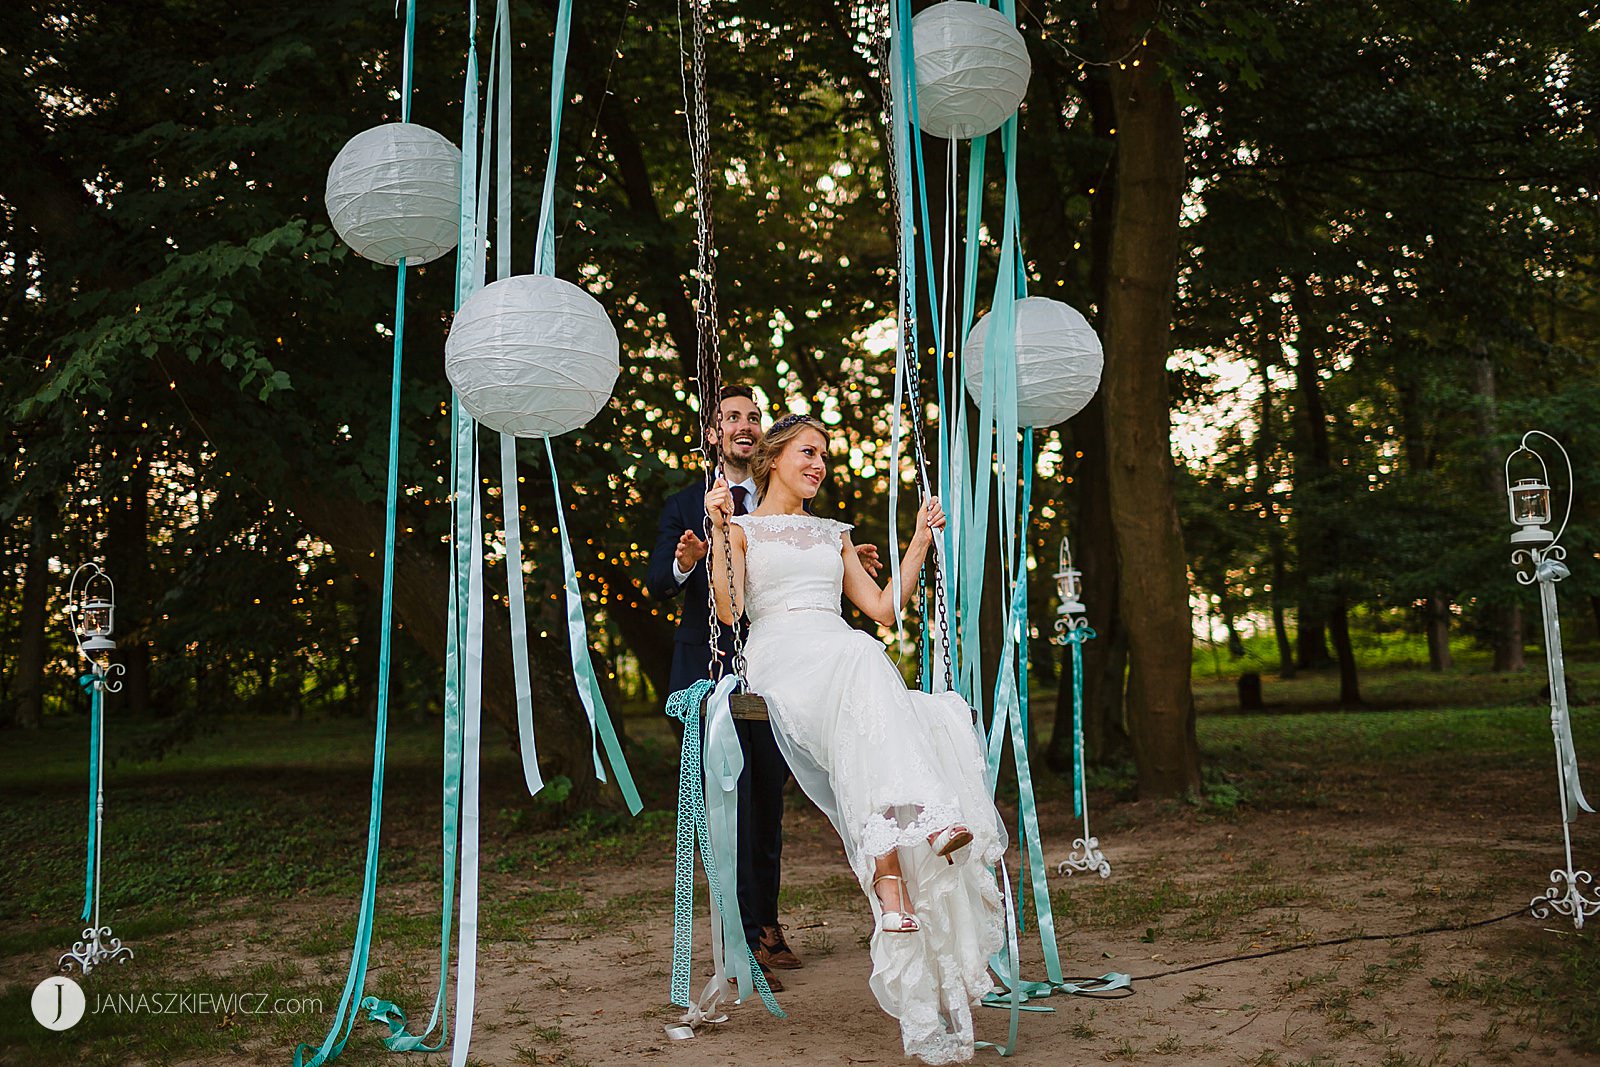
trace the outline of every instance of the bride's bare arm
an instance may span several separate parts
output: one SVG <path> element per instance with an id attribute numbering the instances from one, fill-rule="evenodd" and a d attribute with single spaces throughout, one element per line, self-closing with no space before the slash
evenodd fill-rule
<path id="1" fill-rule="evenodd" d="M 711 537 L 707 552 L 708 577 L 714 596 L 719 620 L 730 627 L 744 612 L 744 584 L 746 540 L 743 530 L 729 521 L 733 508 L 731 493 L 724 479 L 719 478 L 705 497 L 706 510 L 710 519 Z M 728 568 L 731 554 L 732 570 L 731 589 Z"/>
<path id="2" fill-rule="evenodd" d="M 842 556 L 845 565 L 844 590 L 846 597 L 870 618 L 884 626 L 893 626 L 897 609 L 893 602 L 892 587 L 881 587 L 866 571 L 860 561 L 849 536 L 847 532 L 843 535 Z M 904 607 L 914 593 L 917 584 L 914 577 L 921 569 L 931 545 L 933 532 L 944 527 L 945 517 L 936 498 L 924 502 L 918 513 L 916 528 L 901 562 L 902 589 L 900 608 Z"/>

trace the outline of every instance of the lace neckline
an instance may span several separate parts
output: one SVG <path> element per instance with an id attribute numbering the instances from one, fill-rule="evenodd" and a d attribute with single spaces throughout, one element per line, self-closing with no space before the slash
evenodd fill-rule
<path id="1" fill-rule="evenodd" d="M 798 513 L 766 514 L 766 515 L 750 513 L 735 517 L 734 522 L 757 521 L 770 524 L 784 525 L 820 522 L 848 527 L 849 525 L 827 517 L 802 512 Z"/>

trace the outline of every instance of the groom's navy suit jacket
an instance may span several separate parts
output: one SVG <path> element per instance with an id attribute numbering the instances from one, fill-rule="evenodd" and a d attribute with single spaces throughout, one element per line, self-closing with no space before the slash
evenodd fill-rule
<path id="1" fill-rule="evenodd" d="M 669 497 L 661 514 L 657 541 L 651 556 L 646 579 L 647 590 L 656 601 L 666 603 L 681 593 L 684 598 L 676 631 L 670 682 L 672 692 L 682 690 L 698 680 L 710 677 L 708 582 L 707 559 L 702 557 L 681 586 L 676 580 L 673 569 L 676 546 L 684 531 L 689 529 L 704 540 L 706 532 L 703 484 L 698 479 L 685 488 Z M 732 643 L 730 630 L 723 626 L 720 636 L 725 668 L 732 668 Z"/>

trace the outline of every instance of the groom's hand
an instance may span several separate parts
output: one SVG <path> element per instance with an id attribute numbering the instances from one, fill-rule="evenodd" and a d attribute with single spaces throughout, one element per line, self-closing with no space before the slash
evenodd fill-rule
<path id="1" fill-rule="evenodd" d="M 856 546 L 858 558 L 868 576 L 875 578 L 883 570 L 877 547 L 869 543 Z"/>
<path id="2" fill-rule="evenodd" d="M 707 549 L 706 542 L 700 538 L 692 530 L 685 530 L 675 548 L 674 554 L 679 570 L 686 573 L 692 571 L 698 562 L 705 556 Z"/>

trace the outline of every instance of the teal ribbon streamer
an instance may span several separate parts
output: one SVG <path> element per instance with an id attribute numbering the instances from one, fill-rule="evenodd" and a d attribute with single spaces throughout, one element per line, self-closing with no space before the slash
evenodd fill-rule
<path id="1" fill-rule="evenodd" d="M 889 545 L 898 546 L 899 469 L 902 396 L 907 372 L 914 373 L 918 354 L 916 316 L 915 231 L 910 222 L 914 208 L 911 180 L 912 166 L 910 114 L 907 106 L 914 108 L 915 81 L 906 77 L 905 62 L 910 50 L 909 36 L 895 33 L 906 0 L 901 0 L 891 6 L 891 71 L 894 79 L 890 110 L 890 146 L 900 180 L 895 191 L 899 221 L 897 279 L 897 310 L 902 324 L 897 336 L 896 368 L 892 413 L 890 475 L 888 487 Z M 901 574 L 897 548 L 889 552 L 890 582 L 895 609 L 897 633 L 901 623 Z"/>
<path id="2" fill-rule="evenodd" d="M 706 819 L 702 784 L 699 709 L 713 687 L 710 679 L 703 679 L 669 697 L 666 713 L 684 724 L 680 758 L 678 804 L 675 845 L 674 886 L 674 942 L 671 978 L 671 1003 L 686 1008 L 690 1005 L 690 979 L 692 956 L 694 857 L 697 836 L 704 838 L 700 829 Z"/>
<path id="3" fill-rule="evenodd" d="M 1030 428 L 1023 430 L 1024 447 L 1022 464 L 1023 490 L 1019 536 L 1019 565 L 1014 575 L 1017 609 L 1015 613 L 1016 626 L 1018 687 L 1017 699 L 1024 753 L 1028 748 L 1029 679 L 1028 664 L 1030 618 L 1028 608 L 1028 575 L 1026 565 L 1029 554 L 1029 532 L 1031 524 L 1031 503 L 1034 469 L 1034 445 L 1033 432 Z M 1027 887 L 1025 883 L 1019 890 L 1019 925 L 1023 925 L 1027 901 Z M 1022 834 L 1026 824 L 1019 807 L 1019 838 L 1024 839 Z M 1048 909 L 1050 905 L 1047 898 L 1043 905 Z"/>
<path id="4" fill-rule="evenodd" d="M 701 707 L 715 686 L 710 680 L 703 680 L 670 695 L 665 713 L 683 723 L 674 870 L 674 930 L 671 1003 L 687 1009 L 692 1004 L 691 981 L 695 846 L 698 839 L 708 887 L 720 915 L 731 920 L 737 932 L 735 944 L 744 947 L 749 976 L 766 1009 L 776 1017 L 787 1018 L 778 1005 L 745 940 L 735 892 L 725 882 L 713 842 L 706 805 L 706 793 L 701 734 Z M 724 853 L 729 868 L 736 866 L 736 850 Z M 748 987 L 742 987 L 741 996 L 748 996 Z M 725 942 L 725 956 L 732 955 Z"/>
<path id="5" fill-rule="evenodd" d="M 470 478 L 471 526 L 468 585 L 463 714 L 460 834 L 460 902 L 455 1009 L 457 1025 L 451 1050 L 451 1067 L 466 1067 L 473 1027 L 476 986 L 479 844 L 479 764 L 484 604 L 483 575 L 483 535 L 476 433 L 470 418 L 465 418 L 472 462 L 466 465 Z"/>
<path id="6" fill-rule="evenodd" d="M 545 784 L 539 769 L 532 712 L 531 685 L 520 528 L 519 477 L 515 435 L 501 433 L 500 437 L 503 515 L 506 542 L 505 559 L 507 572 L 513 672 L 517 710 L 519 745 L 525 783 L 530 795 L 537 795 Z"/>
<path id="7" fill-rule="evenodd" d="M 449 1037 L 448 987 L 460 826 L 465 668 L 463 653 L 467 615 L 463 609 L 471 594 L 466 580 L 470 563 L 471 495 L 475 490 L 469 446 L 472 422 L 452 393 L 450 457 L 452 500 L 443 709 L 444 731 L 442 775 L 440 964 L 438 985 L 427 1025 L 419 1034 L 408 1031 L 406 1013 L 392 1001 L 367 996 L 361 1003 L 370 1020 L 388 1027 L 383 1043 L 390 1051 L 441 1051 Z M 476 44 L 477 6 L 474 0 L 469 5 L 469 29 L 461 124 L 462 180 L 459 195 L 457 282 L 454 304 L 457 309 L 481 282 L 482 225 L 477 211 L 480 154 L 471 150 L 477 141 L 480 120 L 479 65 Z M 489 70 L 495 70 L 496 53 L 492 50 Z M 437 1040 L 427 1039 L 439 1027 Z"/>
<path id="8" fill-rule="evenodd" d="M 752 966 L 737 897 L 737 849 L 738 779 L 744 768 L 744 754 L 730 714 L 727 698 L 738 680 L 735 676 L 725 676 L 711 695 L 706 707 L 703 764 L 704 789 L 707 800 L 707 823 L 713 854 L 721 858 L 716 870 L 718 915 L 720 919 L 724 962 L 733 969 L 727 976 L 735 981 L 740 999 L 748 999 L 752 990 L 752 972 L 760 969 Z"/>
<path id="9" fill-rule="evenodd" d="M 991 959 L 990 967 L 996 975 L 1001 977 L 1006 987 L 1006 993 L 1002 996 L 992 993 L 984 997 L 982 1004 L 1009 1008 L 1008 1038 L 1003 1045 L 987 1041 L 974 1041 L 974 1049 L 994 1049 L 1003 1057 L 1011 1057 L 1017 1046 L 1021 1011 L 1041 1009 L 1024 1006 L 1027 998 L 1020 975 L 1020 950 L 1017 911 L 1013 906 L 1012 886 L 1008 870 L 1002 858 L 999 867 L 1002 890 L 1002 904 L 1005 911 L 1007 940 L 1005 948 Z"/>
<path id="10" fill-rule="evenodd" d="M 1016 390 L 1015 301 L 1025 295 L 1025 264 L 1020 251 L 1020 214 L 1016 178 L 1016 117 L 1011 118 L 1000 129 L 1005 191 L 999 237 L 999 261 L 986 329 L 984 381 L 977 402 L 976 423 L 968 428 L 959 384 L 945 397 L 947 430 L 941 437 L 955 485 L 953 502 L 960 526 L 956 581 L 961 653 L 959 660 L 962 693 L 989 724 L 986 765 L 991 787 L 997 782 L 1005 743 L 1011 742 L 1019 787 L 1018 837 L 1029 872 L 1013 900 L 1007 878 L 1006 897 L 1011 942 L 992 964 L 1007 985 L 1008 995 L 991 1002 L 1011 1009 L 1011 1027 L 1005 1045 L 985 1044 L 1008 1056 L 1015 1050 L 1019 1011 L 1048 1009 L 1025 1004 L 1064 985 L 1050 903 L 1028 751 L 1027 561 L 1034 459 L 1032 435 L 1019 425 Z M 1007 585 L 1001 661 L 992 684 L 986 684 L 978 652 L 992 491 L 1003 580 Z M 975 316 L 987 138 L 975 138 L 971 143 L 967 181 L 965 268 L 960 311 L 960 337 L 968 336 Z M 1020 975 L 1015 932 L 1021 928 L 1030 890 L 1049 982 L 1025 982 Z M 1015 3 L 1005 0 L 996 6 L 1014 20 Z M 991 702 L 990 715 L 982 715 L 985 697 Z"/>
<path id="11" fill-rule="evenodd" d="M 599 748 L 603 743 L 609 762 L 631 813 L 636 814 L 643 808 L 608 712 L 589 653 L 588 627 L 579 590 L 573 553 L 567 529 L 559 479 L 549 436 L 544 439 L 554 492 L 560 545 L 565 575 L 566 607 L 571 663 L 577 687 L 590 724 L 592 757 L 597 779 L 608 781 Z M 562 0 L 558 6 L 554 42 L 550 104 L 551 124 L 535 257 L 535 273 L 543 275 L 554 275 L 554 198 L 572 14 L 572 0 Z"/>
<path id="12" fill-rule="evenodd" d="M 351 964 L 331 1030 L 308 1060 L 304 1055 L 312 1047 L 304 1042 L 297 1046 L 294 1056 L 295 1067 L 318 1067 L 341 1054 L 358 1017 L 367 968 L 374 914 L 378 861 L 380 844 L 392 642 L 393 585 L 398 489 L 399 423 L 403 343 L 406 264 L 402 258 L 397 269 L 385 531 L 385 548 L 381 594 L 378 699 L 374 744 L 374 759 L 363 883 Z M 408 49 L 415 2 L 408 3 Z"/>
<path id="13" fill-rule="evenodd" d="M 1049 950 L 1054 944 L 1025 743 L 1025 695 L 1019 692 L 1018 673 L 1026 680 L 1026 518 L 1016 531 L 1018 466 L 1013 305 L 1017 295 L 1018 201 L 1015 186 L 1015 118 L 1002 133 L 1008 177 L 999 278 L 990 312 L 983 391 L 979 397 L 976 460 L 968 471 L 969 437 L 958 361 L 950 359 L 951 388 L 946 388 L 943 352 L 936 376 L 942 418 L 938 442 L 940 491 L 955 520 L 945 533 L 945 581 L 957 618 L 951 655 L 961 691 L 982 721 L 984 687 L 978 641 L 987 549 L 991 455 L 998 464 L 1000 529 L 1003 563 L 1012 594 L 1004 625 L 1006 644 L 995 692 L 987 775 L 992 789 L 997 779 L 1000 751 L 1009 724 L 1018 761 L 1022 839 L 1034 879 L 1035 897 L 1045 900 L 1040 923 Z M 908 126 L 916 92 L 909 0 L 897 0 L 891 9 L 891 63 L 897 101 L 911 104 L 895 109 L 894 146 L 902 175 L 901 220 L 904 246 L 914 249 L 914 227 L 908 192 L 914 179 L 920 204 L 929 303 L 942 330 L 945 312 L 934 267 L 921 143 Z M 957 344 L 969 334 L 975 310 L 986 137 L 972 142 L 968 172 L 966 250 Z M 1006 1044 L 978 1043 L 1009 1057 L 1016 1047 L 1019 1015 L 1027 998 L 1019 972 L 1018 927 L 1023 905 L 1013 901 L 1010 877 L 1001 864 L 1009 946 L 992 964 L 1008 982 L 1011 1019 Z M 902 257 L 901 277 L 914 279 L 915 250 Z M 1031 478 L 1024 472 L 1024 496 L 1031 494 Z"/>
<path id="14" fill-rule="evenodd" d="M 479 856 L 478 765 L 480 741 L 484 612 L 483 528 L 477 424 L 453 394 L 454 425 L 452 429 L 454 484 L 452 632 L 458 643 L 461 757 L 459 765 L 459 909 L 455 1003 L 456 1028 L 450 1050 L 452 1067 L 464 1067 L 473 1034 L 476 981 Z M 462 230 L 472 239 L 461 241 L 456 289 L 462 303 L 484 284 L 488 268 L 486 245 L 490 226 L 488 193 L 491 165 L 498 165 L 495 234 L 498 272 L 509 274 L 510 211 L 509 8 L 506 0 L 498 0 L 491 35 L 491 54 L 481 124 L 477 107 L 477 73 L 474 65 L 467 93 L 472 97 L 474 125 L 463 132 L 464 158 L 476 140 L 480 146 L 477 159 L 463 169 L 460 210 Z M 476 0 L 470 6 L 469 32 L 476 34 Z M 520 652 L 513 642 L 513 670 Z M 508 568 L 521 566 L 508 555 Z"/>
<path id="15" fill-rule="evenodd" d="M 79 677 L 79 684 L 89 692 L 91 700 L 89 780 L 85 886 L 81 920 L 87 922 L 92 919 L 95 876 L 98 865 L 98 829 L 97 810 L 103 759 L 103 697 L 96 673 Z"/>
<path id="16" fill-rule="evenodd" d="M 606 706 L 589 653 L 587 629 L 574 559 L 565 521 L 560 482 L 550 439 L 547 435 L 544 439 L 555 500 L 559 537 L 565 576 L 566 608 L 572 669 L 579 693 L 591 726 L 592 757 L 597 778 L 603 782 L 607 781 L 595 737 L 604 745 L 607 757 L 630 813 L 636 815 L 642 808 L 642 803 L 623 754 Z"/>
<path id="17" fill-rule="evenodd" d="M 1092 628 L 1082 626 L 1068 629 L 1063 638 L 1070 647 L 1073 677 L 1073 718 L 1074 816 L 1081 816 L 1086 795 L 1086 775 L 1085 771 L 1086 751 L 1083 730 L 1083 643 L 1098 636 Z"/>
<path id="18" fill-rule="evenodd" d="M 507 570 L 510 634 L 520 753 L 526 787 L 532 797 L 545 786 L 539 768 L 532 712 L 531 678 L 524 584 L 516 436 L 504 433 L 500 434 L 503 525 L 506 542 L 505 561 Z M 492 93 L 496 114 L 496 217 L 495 230 L 496 278 L 512 276 L 512 256 L 511 63 L 511 41 L 509 1 L 498 0 L 494 46 L 500 60 L 494 66 L 495 88 Z"/>
<path id="19" fill-rule="evenodd" d="M 554 38 L 550 103 L 550 139 L 542 192 L 535 260 L 535 273 L 549 275 L 554 273 L 554 199 L 562 115 L 572 13 L 572 0 L 561 0 L 558 7 Z"/>
<path id="20" fill-rule="evenodd" d="M 1010 1008 L 1014 999 L 1022 1002 L 1021 1011 L 1052 1012 L 1054 1007 L 1029 1004 L 1030 1000 L 1049 997 L 1057 993 L 1094 999 L 1119 999 L 1132 994 L 1132 976 L 1121 972 L 1109 972 L 1099 977 L 1067 980 L 1055 985 L 1040 982 L 1020 981 L 1016 987 L 1008 987 L 1007 992 L 987 994 L 981 1003 L 986 1007 Z M 996 1045 L 979 1043 L 979 1047 L 1000 1047 Z"/>

